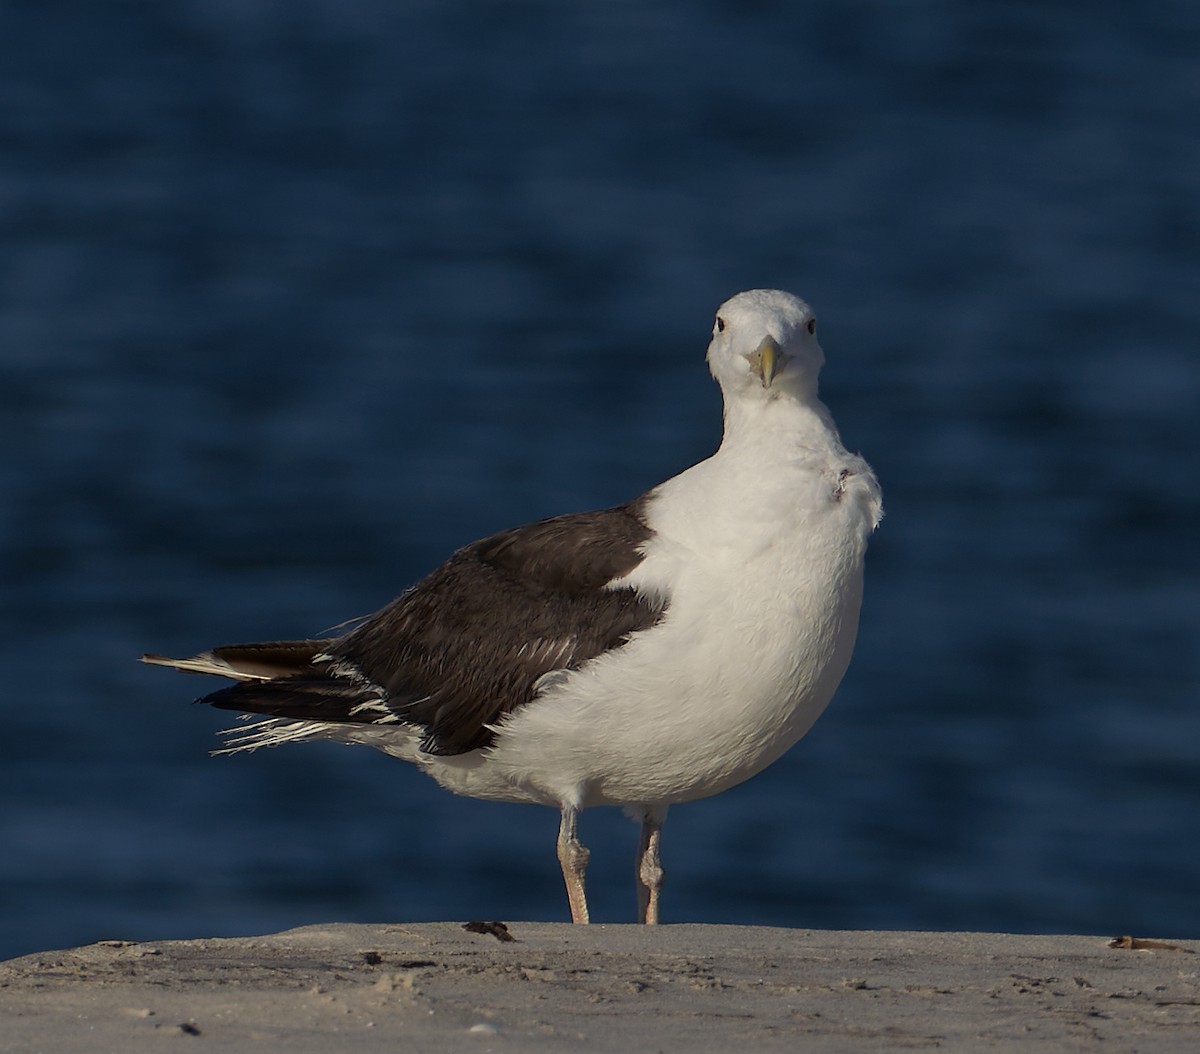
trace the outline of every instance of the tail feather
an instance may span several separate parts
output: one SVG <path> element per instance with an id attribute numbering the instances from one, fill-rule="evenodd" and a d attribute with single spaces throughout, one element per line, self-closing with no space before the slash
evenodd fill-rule
<path id="1" fill-rule="evenodd" d="M 212 752 L 216 756 L 248 752 L 261 748 L 326 738 L 337 729 L 336 725 L 311 722 L 294 722 L 276 718 L 271 718 L 222 730 L 219 734 L 226 737 L 223 747 Z"/>
<path id="2" fill-rule="evenodd" d="M 384 704 L 379 688 L 367 682 L 314 670 L 307 674 L 228 686 L 204 697 L 201 701 L 217 708 L 304 722 L 344 722 L 360 724 L 393 723 L 400 719 Z"/>
<path id="3" fill-rule="evenodd" d="M 400 723 L 401 717 L 388 706 L 386 690 L 364 678 L 355 666 L 340 662 L 327 650 L 335 644 L 333 638 L 221 646 L 188 658 L 172 658 L 149 654 L 142 657 L 143 662 L 187 672 L 222 676 L 238 683 L 214 691 L 197 700 L 217 708 L 264 716 L 271 719 L 251 727 L 255 730 L 248 738 L 255 746 L 310 737 L 318 726 L 386 724 Z"/>
<path id="4" fill-rule="evenodd" d="M 154 654 L 142 655 L 141 661 L 148 664 L 164 666 L 187 672 L 221 676 L 239 681 L 267 681 L 300 673 L 310 668 L 313 661 L 332 643 L 331 639 L 318 639 L 221 646 L 191 657 L 178 659 Z"/>

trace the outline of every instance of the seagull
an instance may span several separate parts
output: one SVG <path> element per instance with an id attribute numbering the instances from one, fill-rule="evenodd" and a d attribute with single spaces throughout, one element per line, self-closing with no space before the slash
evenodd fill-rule
<path id="1" fill-rule="evenodd" d="M 221 646 L 184 660 L 146 654 L 141 661 L 235 680 L 199 701 L 259 719 L 229 730 L 223 754 L 319 739 L 367 745 L 415 765 L 452 792 L 484 800 L 538 803 L 560 810 L 557 851 L 573 923 L 589 921 L 584 881 L 589 854 L 576 833 L 583 808 L 618 805 L 641 826 L 636 872 L 639 922 L 657 924 L 663 876 L 659 841 L 669 806 L 721 793 L 764 770 L 805 734 L 828 704 L 848 667 L 858 628 L 866 543 L 883 516 L 880 486 L 866 461 L 845 449 L 829 411 L 818 397 L 818 375 L 824 361 L 812 309 L 799 297 L 777 290 L 750 290 L 733 296 L 718 308 L 706 361 L 723 394 L 724 438 L 715 454 L 627 503 L 600 511 L 560 515 L 500 532 L 465 546 L 397 599 L 334 638 Z"/>

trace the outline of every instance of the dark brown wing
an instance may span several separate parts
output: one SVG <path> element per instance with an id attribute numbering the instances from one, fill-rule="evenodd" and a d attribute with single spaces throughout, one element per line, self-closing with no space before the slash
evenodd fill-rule
<path id="1" fill-rule="evenodd" d="M 458 754 L 490 743 L 493 735 L 487 726 L 534 698 L 539 678 L 554 671 L 574 669 L 659 620 L 666 605 L 627 588 L 604 588 L 642 562 L 641 546 L 649 537 L 640 502 L 600 512 L 556 517 L 506 531 L 466 546 L 413 588 L 350 633 L 334 641 L 305 673 L 270 681 L 241 684 L 206 697 L 215 706 L 300 720 L 376 723 L 402 721 L 423 727 L 422 749 L 434 754 Z"/>

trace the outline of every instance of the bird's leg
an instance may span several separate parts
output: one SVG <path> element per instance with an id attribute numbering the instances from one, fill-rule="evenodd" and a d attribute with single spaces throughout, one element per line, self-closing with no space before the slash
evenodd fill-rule
<path id="1" fill-rule="evenodd" d="M 579 841 L 576 835 L 578 811 L 573 805 L 562 805 L 561 819 L 557 845 L 557 854 L 564 878 L 573 924 L 587 924 L 589 919 L 584 883 L 584 878 L 590 853 Z"/>
<path id="2" fill-rule="evenodd" d="M 646 924 L 657 924 L 659 920 L 659 897 L 664 878 L 659 852 L 661 833 L 667 811 L 665 807 L 654 809 L 647 807 L 642 816 L 640 842 L 637 863 L 637 883 L 639 910 L 639 921 Z"/>

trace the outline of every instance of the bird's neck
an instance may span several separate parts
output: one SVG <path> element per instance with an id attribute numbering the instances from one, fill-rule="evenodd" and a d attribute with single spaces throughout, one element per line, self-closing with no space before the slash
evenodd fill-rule
<path id="1" fill-rule="evenodd" d="M 814 392 L 810 397 L 802 399 L 785 396 L 767 400 L 727 400 L 724 409 L 724 434 L 722 450 L 732 450 L 759 447 L 795 447 L 828 448 L 831 443 L 840 447 L 840 440 L 830 413 Z"/>

